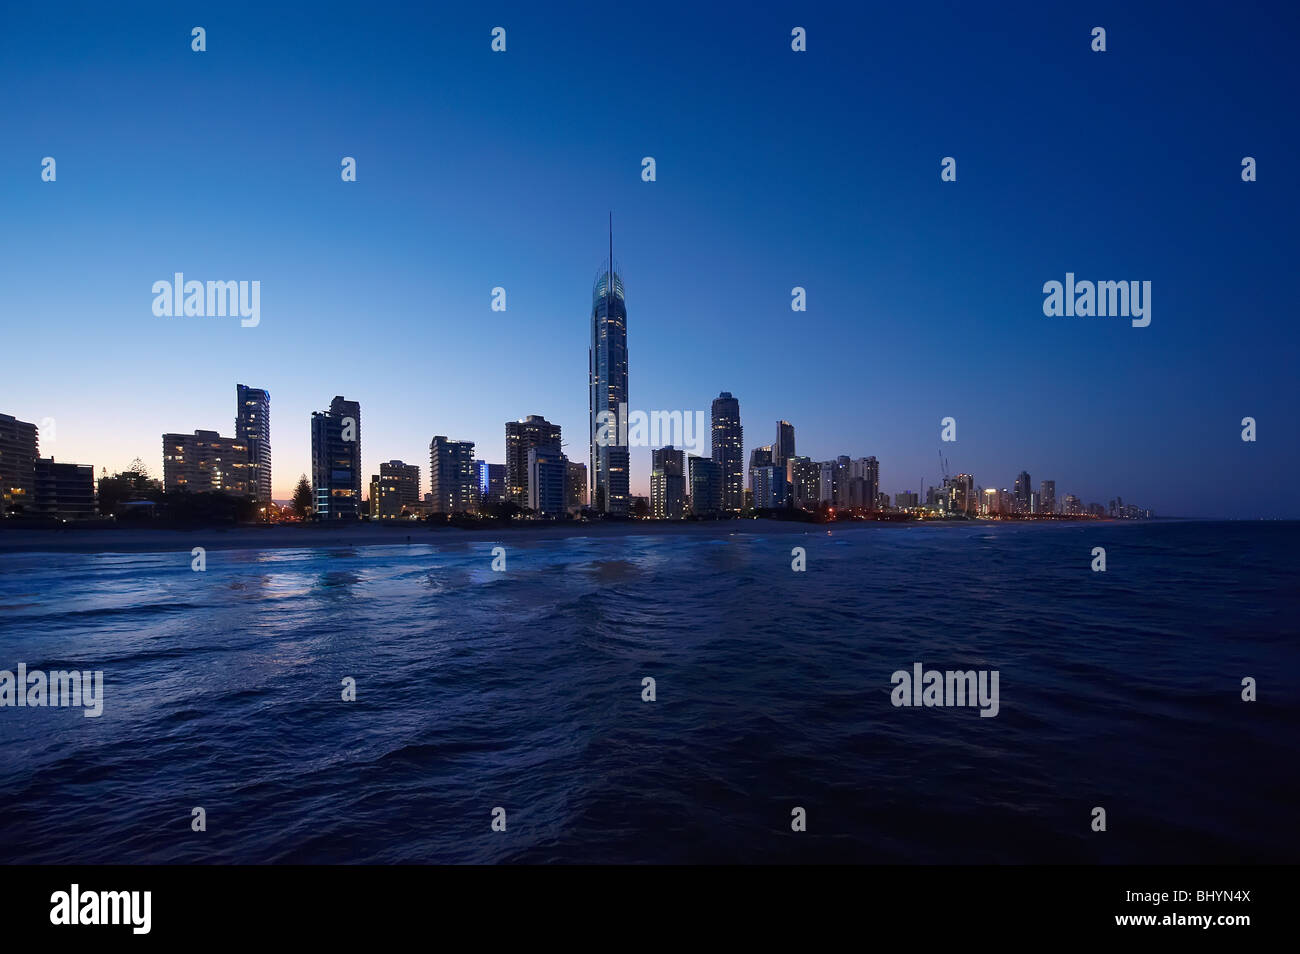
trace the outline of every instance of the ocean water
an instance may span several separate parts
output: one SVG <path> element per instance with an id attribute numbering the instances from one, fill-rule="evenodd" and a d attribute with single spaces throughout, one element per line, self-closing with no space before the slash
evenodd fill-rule
<path id="1" fill-rule="evenodd" d="M 1299 861 L 1300 574 L 1295 523 L 1161 523 L 1089 525 L 848 526 L 797 531 L 740 522 L 678 535 L 631 528 L 627 534 L 540 540 L 524 532 L 398 546 L 208 552 L 206 572 L 191 572 L 189 546 L 166 554 L 0 554 L 0 668 L 103 670 L 105 703 L 100 719 L 69 709 L 0 708 L 0 861 L 48 863 L 809 862 L 1177 863 Z M 924 667 L 999 671 L 999 714 L 988 719 L 976 708 L 892 706 L 892 672 Z M 808 572 L 791 572 L 791 547 L 807 548 Z M 507 572 L 491 571 L 491 547 L 507 546 Z M 1107 572 L 1090 571 L 1092 547 L 1107 548 Z M 1240 700 L 1244 676 L 1258 680 L 1258 702 Z M 1093 807 L 1106 808 L 1107 831 L 1091 831 Z M 205 808 L 207 831 L 191 831 L 192 807 Z M 807 831 L 791 831 L 793 808 L 806 810 Z M 643 677 L 655 678 L 656 701 L 642 702 Z M 356 679 L 356 701 L 341 700 L 343 678 Z M 495 807 L 506 809 L 506 831 L 490 829 Z"/>

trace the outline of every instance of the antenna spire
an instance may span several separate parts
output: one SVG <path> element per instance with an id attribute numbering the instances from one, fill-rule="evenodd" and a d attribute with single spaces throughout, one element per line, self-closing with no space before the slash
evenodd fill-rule
<path id="1" fill-rule="evenodd" d="M 610 309 L 612 305 L 613 265 L 612 240 L 612 209 L 609 214 L 609 271 L 607 285 L 607 310 L 606 315 L 607 321 L 610 317 Z"/>

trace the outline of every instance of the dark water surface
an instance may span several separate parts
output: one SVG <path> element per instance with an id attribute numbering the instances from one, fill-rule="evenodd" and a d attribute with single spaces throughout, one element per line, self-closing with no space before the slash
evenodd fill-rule
<path id="1" fill-rule="evenodd" d="M 492 540 L 342 549 L 207 552 L 207 572 L 191 572 L 189 553 L 0 555 L 0 669 L 103 669 L 106 706 L 97 720 L 70 709 L 0 708 L 0 860 L 8 862 L 1045 862 L 1234 862 L 1299 860 L 1300 572 L 1295 523 L 1185 523 L 811 528 L 804 536 L 737 522 L 700 534 L 508 539 L 507 572 L 490 571 Z M 977 708 L 894 708 L 890 675 L 919 661 L 929 668 L 999 670 L 1000 714 L 982 719 Z M 792 546 L 807 547 L 808 572 L 790 571 Z M 1090 572 L 1091 547 L 1106 547 L 1108 572 Z M 1258 679 L 1259 702 L 1240 701 L 1242 677 Z M 1107 809 L 1107 832 L 1090 831 L 1092 807 Z M 206 808 L 207 832 L 190 831 L 192 807 Z M 792 807 L 806 808 L 808 831 L 791 832 Z M 507 831 L 489 830 L 493 807 L 507 809 Z M 357 701 L 341 701 L 341 679 L 357 679 Z M 642 677 L 656 679 L 657 702 L 642 702 Z"/>

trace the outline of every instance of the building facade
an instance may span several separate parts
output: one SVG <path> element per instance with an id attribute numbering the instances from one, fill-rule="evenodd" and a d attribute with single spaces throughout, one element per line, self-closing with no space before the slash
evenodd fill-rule
<path id="1" fill-rule="evenodd" d="M 565 495 L 566 499 L 566 509 L 571 516 L 578 516 L 587 505 L 587 465 L 579 461 L 568 461 L 567 466 Z"/>
<path id="2" fill-rule="evenodd" d="M 562 443 L 560 425 L 552 424 L 540 415 L 530 415 L 524 419 L 506 422 L 506 497 L 521 507 L 529 507 L 529 450 L 540 447 L 546 448 L 560 447 Z"/>
<path id="3" fill-rule="evenodd" d="M 566 511 L 566 497 L 567 461 L 557 444 L 549 446 L 535 446 L 528 449 L 528 507 L 538 517 L 552 519 L 563 517 Z"/>
<path id="4" fill-rule="evenodd" d="M 12 513 L 21 513 L 30 510 L 34 504 L 34 465 L 38 456 L 39 438 L 37 425 L 21 421 L 12 416 L 0 414 L 0 519 Z"/>
<path id="5" fill-rule="evenodd" d="M 787 502 L 786 468 L 772 464 L 767 464 L 752 468 L 751 473 L 753 484 L 753 505 L 756 510 L 785 509 Z"/>
<path id="6" fill-rule="evenodd" d="M 772 446 L 772 463 L 784 467 L 789 460 L 795 456 L 795 432 L 794 427 L 790 422 L 782 420 L 776 423 L 776 438 Z"/>
<path id="7" fill-rule="evenodd" d="M 238 495 L 251 495 L 248 448 L 240 438 L 223 437 L 216 431 L 197 430 L 192 434 L 163 434 L 164 489 L 166 493 L 188 492 L 193 493 L 219 492 Z"/>
<path id="8" fill-rule="evenodd" d="M 359 403 L 336 395 L 328 411 L 314 412 L 311 419 L 312 441 L 312 480 L 315 497 L 314 518 L 321 521 L 357 519 L 360 515 L 362 492 L 361 461 L 361 419 Z"/>
<path id="9" fill-rule="evenodd" d="M 818 464 L 807 457 L 792 456 L 786 462 L 786 479 L 790 487 L 791 503 L 793 507 L 808 510 L 816 510 L 820 501 L 820 469 Z"/>
<path id="10" fill-rule="evenodd" d="M 685 481 L 684 452 L 669 445 L 652 451 L 652 460 L 650 506 L 651 516 L 656 519 L 681 520 L 685 514 Z"/>
<path id="11" fill-rule="evenodd" d="M 259 504 L 269 504 L 272 499 L 272 482 L 270 424 L 270 399 L 268 391 L 237 384 L 237 417 L 235 425 L 235 437 L 243 442 L 248 449 L 249 465 L 248 469 L 250 494 Z"/>
<path id="12" fill-rule="evenodd" d="M 738 512 L 743 509 L 745 501 L 745 472 L 743 450 L 743 431 L 738 400 L 729 392 L 723 391 L 712 403 L 712 426 L 711 437 L 712 459 L 718 463 L 721 469 L 722 489 L 722 509 L 729 512 Z"/>
<path id="13" fill-rule="evenodd" d="M 485 461 L 475 460 L 477 502 L 486 505 L 497 505 L 505 498 L 506 476 L 506 466 L 502 464 L 492 464 Z"/>
<path id="14" fill-rule="evenodd" d="M 474 460 L 474 442 L 449 440 L 446 436 L 434 436 L 430 444 L 430 474 L 432 501 L 431 513 L 442 514 L 472 513 L 475 509 L 477 482 L 477 471 Z"/>
<path id="15" fill-rule="evenodd" d="M 592 492 L 591 508 L 601 514 L 624 515 L 628 514 L 630 491 L 630 460 L 626 437 L 626 425 L 621 416 L 628 412 L 628 387 L 627 313 L 622 279 L 613 262 L 611 233 L 611 253 L 609 261 L 596 278 L 592 291 L 591 338 L 589 353 L 590 476 Z"/>
<path id="16" fill-rule="evenodd" d="M 34 512 L 40 515 L 66 520 L 91 519 L 97 517 L 97 506 L 93 467 L 87 464 L 57 463 L 51 458 L 37 458 L 34 464 Z"/>
<path id="17" fill-rule="evenodd" d="M 714 459 L 692 455 L 688 460 L 689 480 L 689 507 L 692 515 L 704 517 L 715 517 L 723 511 L 723 492 L 722 465 Z"/>

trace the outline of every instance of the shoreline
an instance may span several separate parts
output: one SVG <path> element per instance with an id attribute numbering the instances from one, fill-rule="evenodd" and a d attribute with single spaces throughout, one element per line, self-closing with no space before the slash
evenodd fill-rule
<path id="1" fill-rule="evenodd" d="M 582 537 L 656 536 L 685 534 L 748 533 L 810 535 L 869 528 L 961 527 L 998 523 L 993 521 L 847 521 L 816 523 L 755 518 L 720 521 L 585 523 L 570 522 L 549 524 L 530 523 L 469 529 L 416 523 L 389 526 L 360 523 L 345 526 L 299 525 L 246 526 L 182 529 L 115 527 L 88 529 L 0 529 L 0 555 L 14 553 L 121 553 L 164 552 L 201 546 L 205 549 L 242 550 L 412 545 L 435 545 L 439 543 L 496 542 L 516 536 L 522 540 L 550 540 Z M 1015 525 L 1069 526 L 1113 521 L 1014 521 Z"/>

